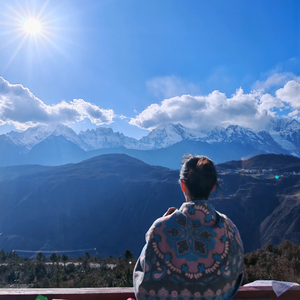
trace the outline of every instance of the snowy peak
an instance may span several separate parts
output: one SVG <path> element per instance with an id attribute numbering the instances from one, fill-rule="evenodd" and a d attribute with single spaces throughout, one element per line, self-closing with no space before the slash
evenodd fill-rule
<path id="1" fill-rule="evenodd" d="M 99 128 L 83 131 L 78 134 L 78 137 L 92 149 L 110 148 L 114 148 L 123 146 L 127 148 L 138 149 L 138 142 L 136 139 L 124 136 L 122 133 L 112 131 L 112 128 L 98 127 Z"/>
<path id="2" fill-rule="evenodd" d="M 13 131 L 7 134 L 6 134 L 16 145 L 20 145 L 24 146 L 29 150 L 36 145 L 47 138 L 52 135 L 57 136 L 64 136 L 68 140 L 72 142 L 80 147 L 84 149 L 85 147 L 84 143 L 80 139 L 74 131 L 70 128 L 64 125 L 41 125 L 29 128 L 23 132 L 17 132 Z"/>
<path id="3" fill-rule="evenodd" d="M 81 136 L 79 135 L 84 135 L 86 133 L 92 133 L 96 134 L 95 133 L 99 135 L 103 134 L 104 135 L 113 135 L 114 133 L 112 129 L 112 128 L 108 127 L 110 128 L 103 127 L 99 127 L 95 129 L 89 129 L 85 131 L 80 131 L 78 135 Z"/>
<path id="4" fill-rule="evenodd" d="M 210 143 L 228 142 L 241 141 L 249 139 L 255 139 L 258 137 L 257 136 L 254 132 L 249 129 L 236 125 L 230 125 L 226 128 L 224 128 L 218 127 L 212 130 L 208 135 L 203 141 Z"/>
<path id="5" fill-rule="evenodd" d="M 32 148 L 32 147 L 48 137 L 52 134 L 54 130 L 48 126 L 39 125 L 39 126 L 29 128 L 23 132 L 18 132 L 12 131 L 6 134 L 16 145 L 21 145 L 25 146 L 28 150 Z"/>
<path id="6" fill-rule="evenodd" d="M 300 130 L 300 124 L 297 120 L 293 119 L 294 120 L 286 119 L 280 119 L 272 118 L 270 122 L 266 127 L 267 131 L 271 132 L 269 133 L 276 132 L 289 132 L 289 131 L 293 132 L 296 130 Z"/>
<path id="7" fill-rule="evenodd" d="M 53 133 L 51 135 L 57 136 L 61 136 L 65 137 L 65 138 L 78 146 L 84 150 L 90 150 L 90 149 L 86 143 L 70 128 L 64 125 L 57 125 L 54 129 Z"/>
<path id="8" fill-rule="evenodd" d="M 218 127 L 213 130 L 208 134 L 207 138 L 203 139 L 203 141 L 211 144 L 226 143 L 240 143 L 244 145 L 248 145 L 258 150 L 262 151 L 266 153 L 282 153 L 286 154 L 287 153 L 280 144 L 274 141 L 271 135 L 267 131 L 256 132 L 250 129 L 246 128 L 236 125 L 231 125 L 226 128 L 222 128 Z"/>
<path id="9" fill-rule="evenodd" d="M 202 133 L 194 130 L 192 130 L 187 128 L 178 123 L 179 124 L 174 124 L 170 123 L 168 124 L 164 124 L 159 126 L 153 130 L 146 136 L 138 140 L 145 145 L 144 147 L 149 149 L 158 148 L 164 148 L 179 142 L 183 140 L 198 140 L 206 135 Z"/>
<path id="10" fill-rule="evenodd" d="M 145 150 L 165 148 L 184 140 L 200 141 L 206 143 L 215 144 L 232 143 L 248 145 L 265 153 L 278 153 L 289 154 L 300 157 L 300 123 L 295 120 L 283 119 L 277 119 L 273 118 L 267 126 L 268 130 L 259 132 L 236 125 L 231 125 L 226 128 L 218 127 L 206 134 L 199 131 L 190 129 L 185 127 L 180 124 L 165 124 L 161 125 L 139 140 L 126 136 L 121 133 L 112 131 L 112 128 L 100 127 L 91 130 L 81 131 L 78 135 L 70 128 L 64 125 L 56 125 L 48 126 L 42 125 L 30 128 L 23 132 L 17 132 L 13 131 L 5 135 L 11 142 L 20 147 L 20 151 L 27 152 L 42 141 L 51 136 L 62 136 L 86 151 L 98 149 L 124 147 L 131 149 Z"/>
<path id="11" fill-rule="evenodd" d="M 279 119 L 273 118 L 267 126 L 267 129 L 270 133 L 273 139 L 284 149 L 288 151 L 292 155 L 300 157 L 300 124 L 297 120 L 293 119 L 294 120 L 286 119 Z"/>

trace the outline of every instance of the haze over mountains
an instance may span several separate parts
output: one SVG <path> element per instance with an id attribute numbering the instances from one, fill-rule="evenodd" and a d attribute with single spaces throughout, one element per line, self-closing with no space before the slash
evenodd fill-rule
<path id="1" fill-rule="evenodd" d="M 156 166 L 152 166 L 126 155 L 110 154 L 96 157 L 79 163 L 56 167 L 26 166 L 0 168 L 0 203 L 1 207 L 0 216 L 1 248 L 7 250 L 34 250 L 39 251 L 72 250 L 96 248 L 99 256 L 122 255 L 126 249 L 130 249 L 136 257 L 144 244 L 146 232 L 154 220 L 162 215 L 171 206 L 180 207 L 185 200 L 178 184 L 179 171 Z M 220 181 L 223 197 L 218 194 L 213 194 L 211 200 L 216 209 L 228 215 L 239 228 L 244 244 L 246 252 L 259 248 L 270 242 L 276 244 L 288 239 L 295 243 L 300 243 L 300 202 L 299 197 L 300 175 L 287 174 L 274 179 L 275 174 L 283 175 L 283 170 L 296 168 L 300 172 L 300 158 L 282 155 L 261 155 L 242 162 L 231 162 L 216 166 L 220 171 Z M 263 176 L 248 174 L 236 174 L 236 170 L 248 168 L 263 171 L 267 165 L 274 170 Z"/>
<path id="2" fill-rule="evenodd" d="M 75 163 L 101 154 L 116 153 L 124 153 L 150 164 L 163 166 L 171 168 L 179 168 L 179 161 L 184 153 L 199 153 L 210 156 L 217 163 L 239 159 L 265 153 L 288 154 L 300 157 L 300 123 L 295 120 L 273 118 L 263 131 L 257 131 L 232 124 L 226 128 L 218 127 L 211 131 L 205 133 L 189 129 L 179 124 L 173 124 L 161 125 L 139 140 L 126 136 L 109 128 L 100 127 L 92 130 L 82 131 L 77 135 L 71 128 L 63 125 L 51 126 L 39 126 L 30 128 L 23 132 L 11 132 L 0 136 L 0 166 L 4 166 L 25 164 L 60 165 L 67 163 Z"/>

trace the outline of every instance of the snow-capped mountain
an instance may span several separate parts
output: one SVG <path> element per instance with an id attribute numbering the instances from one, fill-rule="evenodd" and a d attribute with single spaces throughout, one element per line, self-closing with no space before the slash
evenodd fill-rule
<path id="1" fill-rule="evenodd" d="M 256 132 L 248 128 L 246 128 L 236 125 L 231 125 L 226 128 L 218 127 L 211 131 L 205 138 L 201 139 L 201 141 L 206 142 L 210 144 L 227 143 L 239 142 L 243 145 L 249 145 L 258 150 L 263 151 L 267 153 L 286 153 L 280 144 L 276 143 L 270 134 L 266 131 Z"/>
<path id="2" fill-rule="evenodd" d="M 91 150 L 85 142 L 81 140 L 79 136 L 70 128 L 64 125 L 41 125 L 29 128 L 23 132 L 18 132 L 12 131 L 5 135 L 10 138 L 16 145 L 25 146 L 28 151 L 33 147 L 50 136 L 62 136 L 77 145 L 81 148 L 85 150 Z"/>
<path id="3" fill-rule="evenodd" d="M 153 130 L 146 136 L 140 139 L 139 141 L 143 146 L 144 150 L 148 149 L 152 149 L 165 148 L 169 146 L 179 142 L 183 140 L 198 140 L 206 136 L 206 134 L 193 130 L 187 128 L 178 123 L 179 124 L 174 124 L 168 123 L 170 124 L 163 124 L 159 126 Z"/>
<path id="4" fill-rule="evenodd" d="M 226 128 L 218 127 L 207 133 L 189 129 L 179 124 L 164 124 L 151 131 L 148 135 L 138 140 L 124 135 L 109 128 L 100 127 L 96 129 L 81 131 L 78 135 L 70 128 L 64 125 L 50 126 L 39 126 L 30 128 L 23 132 L 11 132 L 1 136 L 0 141 L 1 166 L 16 164 L 40 163 L 46 165 L 54 165 L 80 161 L 98 155 L 106 153 L 124 153 L 142 160 L 151 164 L 158 164 L 173 168 L 173 164 L 167 164 L 166 156 L 171 162 L 175 156 L 178 161 L 183 154 L 190 152 L 204 154 L 210 156 L 216 161 L 220 162 L 252 156 L 263 153 L 288 154 L 300 157 L 300 123 L 295 120 L 283 119 L 272 119 L 264 131 L 256 131 L 236 125 L 231 125 Z"/>
<path id="5" fill-rule="evenodd" d="M 266 127 L 266 131 L 267 130 L 270 132 L 279 132 L 283 131 L 288 132 L 288 131 L 292 132 L 296 130 L 300 130 L 300 124 L 297 120 L 293 119 L 294 120 L 286 119 L 282 119 L 272 118 L 269 123 Z"/>
<path id="6" fill-rule="evenodd" d="M 139 149 L 138 145 L 139 145 L 138 141 L 134 138 L 128 137 L 123 134 L 118 132 L 114 132 L 111 128 L 98 127 L 98 128 L 79 132 L 78 136 L 84 143 L 90 147 L 90 149 L 114 148 L 118 147 L 123 146 L 129 149 Z"/>
<path id="7" fill-rule="evenodd" d="M 256 131 L 249 128 L 245 128 L 237 125 L 231 125 L 226 128 L 218 127 L 207 133 L 189 129 L 179 124 L 164 124 L 159 126 L 144 137 L 139 140 L 140 146 L 138 149 L 146 150 L 147 149 L 154 149 L 165 148 L 182 141 L 185 140 L 199 141 L 211 144 L 226 143 L 240 143 L 244 145 L 248 145 L 260 151 L 267 153 L 277 153 L 290 154 L 300 157 L 300 123 L 295 120 L 283 119 L 277 119 L 273 118 L 264 131 Z"/>
<path id="8" fill-rule="evenodd" d="M 277 119 L 273 118 L 266 128 L 274 140 L 290 153 L 292 155 L 300 157 L 300 124 L 297 120 L 281 119 Z"/>

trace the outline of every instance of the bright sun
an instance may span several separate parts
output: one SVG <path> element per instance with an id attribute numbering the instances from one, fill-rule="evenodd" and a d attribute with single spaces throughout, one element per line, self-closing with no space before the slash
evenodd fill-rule
<path id="1" fill-rule="evenodd" d="M 49 45 L 55 48 L 59 51 L 62 52 L 59 46 L 59 41 L 60 37 L 57 33 L 61 28 L 57 23 L 57 16 L 55 15 L 56 9 L 54 6 L 52 11 L 46 8 L 51 0 L 37 1 L 21 0 L 23 1 L 6 1 L 12 3 L 7 6 L 7 13 L 4 14 L 5 18 L 4 23 L 0 17 L 0 38 L 4 27 L 5 27 L 4 34 L 6 31 L 14 33 L 4 46 L 0 42 L 0 50 L 13 42 L 13 41 L 18 40 L 19 42 L 11 56 L 3 70 L 6 70 L 14 60 L 25 44 L 30 45 L 27 49 L 28 53 L 35 51 L 39 54 L 39 58 L 43 54 L 45 50 L 49 51 L 51 49 Z M 31 7 L 29 6 L 29 2 L 33 2 L 36 4 Z M 2 18 L 2 12 L 0 8 L 0 15 Z"/>
<path id="2" fill-rule="evenodd" d="M 27 33 L 31 35 L 33 35 L 37 34 L 41 32 L 41 24 L 38 20 L 34 19 L 25 19 L 23 22 L 24 28 Z"/>

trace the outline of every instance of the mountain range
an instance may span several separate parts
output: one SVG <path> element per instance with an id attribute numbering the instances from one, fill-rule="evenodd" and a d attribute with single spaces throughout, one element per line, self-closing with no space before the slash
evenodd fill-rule
<path id="1" fill-rule="evenodd" d="M 145 234 L 154 220 L 163 215 L 168 208 L 172 206 L 179 208 L 185 200 L 178 184 L 179 171 L 157 166 L 152 166 L 129 156 L 120 154 L 110 154 L 97 156 L 79 163 L 54 167 L 32 166 L 17 166 L 0 168 L 0 217 L 1 247 L 7 251 L 12 250 L 60 251 L 96 248 L 100 256 L 121 255 L 129 248 L 137 257 L 145 241 Z M 299 199 L 300 175 L 284 174 L 287 169 L 300 168 L 300 158 L 286 155 L 266 154 L 243 161 L 235 161 L 217 165 L 222 195 L 218 192 L 212 194 L 210 199 L 217 210 L 227 215 L 237 226 L 241 234 L 246 252 L 257 249 L 268 243 L 278 244 L 287 238 L 295 243 L 300 243 L 300 203 Z M 261 171 L 268 166 L 270 169 L 265 177 L 251 174 L 236 174 L 236 170 L 247 167 Z M 283 175 L 275 180 L 275 174 Z"/>
<path id="2" fill-rule="evenodd" d="M 25 164 L 38 164 L 52 166 L 78 162 L 101 154 L 118 153 L 123 153 L 142 160 L 147 163 L 176 169 L 180 167 L 179 162 L 183 154 L 189 153 L 206 155 L 212 158 L 216 163 L 247 158 L 266 153 L 287 154 L 300 157 L 300 123 L 295 120 L 273 118 L 263 131 L 256 131 L 236 125 L 231 125 L 226 128 L 218 127 L 206 133 L 189 129 L 179 124 L 167 124 L 161 125 L 139 140 L 126 136 L 109 128 L 99 127 L 95 129 L 82 131 L 77 134 L 70 128 L 64 125 L 42 125 L 29 128 L 23 132 L 14 131 L 0 136 L 0 166 L 5 166 Z"/>

